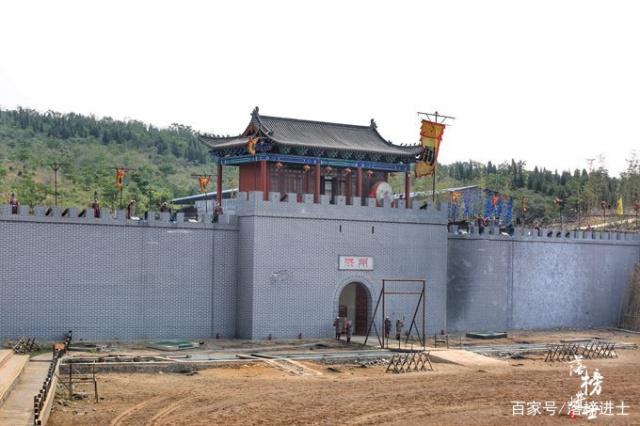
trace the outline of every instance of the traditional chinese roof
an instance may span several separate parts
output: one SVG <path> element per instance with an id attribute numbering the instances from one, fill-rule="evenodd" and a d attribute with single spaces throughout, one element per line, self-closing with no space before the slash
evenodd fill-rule
<path id="1" fill-rule="evenodd" d="M 260 141 L 270 145 L 269 149 L 279 153 L 307 156 L 354 159 L 369 159 L 375 161 L 400 162 L 414 161 L 419 149 L 419 145 L 409 146 L 395 145 L 380 135 L 374 120 L 368 125 L 356 125 L 297 119 L 260 115 L 257 106 L 253 111 L 250 123 L 241 135 L 230 137 L 215 137 L 200 135 L 200 141 L 211 148 L 212 153 L 218 156 L 241 155 L 246 154 L 246 146 L 249 139 L 257 136 Z"/>

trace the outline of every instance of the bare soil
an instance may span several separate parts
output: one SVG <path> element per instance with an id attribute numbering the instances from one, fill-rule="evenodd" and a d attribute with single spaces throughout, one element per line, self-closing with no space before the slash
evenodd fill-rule
<path id="1" fill-rule="evenodd" d="M 435 371 L 403 374 L 385 374 L 383 366 L 334 365 L 336 373 L 323 364 L 306 362 L 306 366 L 323 374 L 319 375 L 292 375 L 264 363 L 246 364 L 208 369 L 191 376 L 179 374 L 99 374 L 100 403 L 94 403 L 91 388 L 82 389 L 90 397 L 77 401 L 68 401 L 59 396 L 51 417 L 49 425 L 246 425 L 286 424 L 291 425 L 322 424 L 449 424 L 459 425 L 482 424 L 538 424 L 587 423 L 586 419 L 555 415 L 512 416 L 512 401 L 556 401 L 558 408 L 580 389 L 580 378 L 570 377 L 568 363 L 544 363 L 538 355 L 523 359 L 505 359 L 503 366 L 479 367 L 440 363 L 434 364 Z M 602 395 L 591 400 L 624 402 L 628 416 L 599 416 L 593 423 L 622 424 L 640 424 L 640 350 L 619 350 L 619 358 L 588 360 L 584 362 L 591 373 L 596 367 L 604 377 Z"/>

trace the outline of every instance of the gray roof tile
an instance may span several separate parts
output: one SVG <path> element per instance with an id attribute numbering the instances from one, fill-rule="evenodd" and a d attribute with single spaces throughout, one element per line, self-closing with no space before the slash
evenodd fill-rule
<path id="1" fill-rule="evenodd" d="M 263 135 L 267 136 L 276 144 L 311 147 L 325 149 L 371 152 L 405 157 L 416 155 L 419 146 L 401 146 L 395 145 L 381 137 L 373 120 L 370 126 L 365 126 L 306 120 L 268 116 L 259 115 L 256 109 L 252 115 L 252 123 L 259 129 Z M 212 148 L 221 148 L 241 145 L 247 142 L 248 135 L 227 138 L 220 138 L 200 137 L 201 141 Z"/>

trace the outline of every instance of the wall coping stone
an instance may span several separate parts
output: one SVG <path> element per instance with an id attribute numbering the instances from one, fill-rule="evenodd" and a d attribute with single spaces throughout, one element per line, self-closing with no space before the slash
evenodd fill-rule
<path id="1" fill-rule="evenodd" d="M 46 216 L 47 206 L 35 206 L 33 214 L 29 212 L 28 206 L 19 206 L 24 208 L 19 209 L 20 214 L 12 214 L 11 206 L 3 203 L 0 207 L 0 222 L 22 222 L 68 224 L 75 224 L 101 226 L 116 226 L 193 229 L 214 230 L 238 230 L 237 215 L 220 215 L 216 224 L 211 221 L 189 222 L 184 222 L 184 214 L 178 213 L 175 221 L 170 221 L 170 212 L 161 212 L 158 219 L 153 211 L 148 212 L 147 219 L 143 219 L 143 214 L 140 220 L 127 220 L 125 210 L 119 210 L 115 215 L 107 208 L 101 208 L 101 218 L 93 218 L 93 209 L 87 208 L 84 217 L 79 217 L 77 209 L 71 207 L 65 216 L 62 216 L 62 209 L 52 206 L 50 214 Z"/>
<path id="2" fill-rule="evenodd" d="M 640 233 L 626 232 L 607 232 L 607 233 L 576 230 L 575 232 L 557 229 L 544 229 L 538 234 L 537 230 L 528 228 L 515 228 L 513 236 L 497 234 L 487 234 L 487 230 L 485 227 L 485 233 L 481 234 L 476 233 L 473 227 L 472 232 L 461 234 L 456 226 L 450 226 L 448 235 L 449 239 L 498 241 L 503 242 L 507 241 L 522 242 L 559 243 L 571 244 L 575 243 L 586 244 L 600 244 L 617 245 L 640 246 Z M 556 235 L 560 232 L 560 236 Z"/>

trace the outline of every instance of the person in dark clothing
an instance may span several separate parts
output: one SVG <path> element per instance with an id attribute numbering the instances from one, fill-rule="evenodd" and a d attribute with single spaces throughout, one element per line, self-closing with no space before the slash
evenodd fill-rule
<path id="1" fill-rule="evenodd" d="M 127 205 L 127 219 L 132 219 L 133 216 L 134 218 L 135 208 L 135 200 L 131 199 Z"/>
<path id="2" fill-rule="evenodd" d="M 384 321 L 384 336 L 387 340 L 388 339 L 391 331 L 392 326 L 392 322 L 388 316 L 387 316 Z"/>
<path id="3" fill-rule="evenodd" d="M 215 208 L 214 206 L 213 218 L 213 222 L 216 223 L 218 222 L 219 218 L 219 216 L 223 214 L 223 210 L 221 205 L 220 204 L 216 204 Z"/>
<path id="4" fill-rule="evenodd" d="M 484 232 L 485 223 L 483 218 L 481 217 L 483 216 L 478 216 L 477 218 L 478 232 L 479 234 L 483 234 Z"/>
<path id="5" fill-rule="evenodd" d="M 14 192 L 12 192 L 11 195 L 9 202 L 10 207 L 11 205 L 12 210 L 12 214 L 18 214 L 18 209 L 20 204 Z"/>
<path id="6" fill-rule="evenodd" d="M 100 218 L 101 213 L 100 208 L 100 204 L 98 200 L 97 195 L 94 195 L 94 200 L 91 206 L 92 210 L 93 208 L 94 217 L 96 218 Z"/>
<path id="7" fill-rule="evenodd" d="M 335 338 L 336 340 L 340 340 L 341 332 L 341 327 L 340 329 L 341 324 L 341 320 L 339 316 L 334 320 L 333 325 L 334 329 L 335 327 Z"/>
<path id="8" fill-rule="evenodd" d="M 396 340 L 400 341 L 401 340 L 403 325 L 404 327 L 404 322 L 400 319 L 397 319 L 396 322 Z"/>

